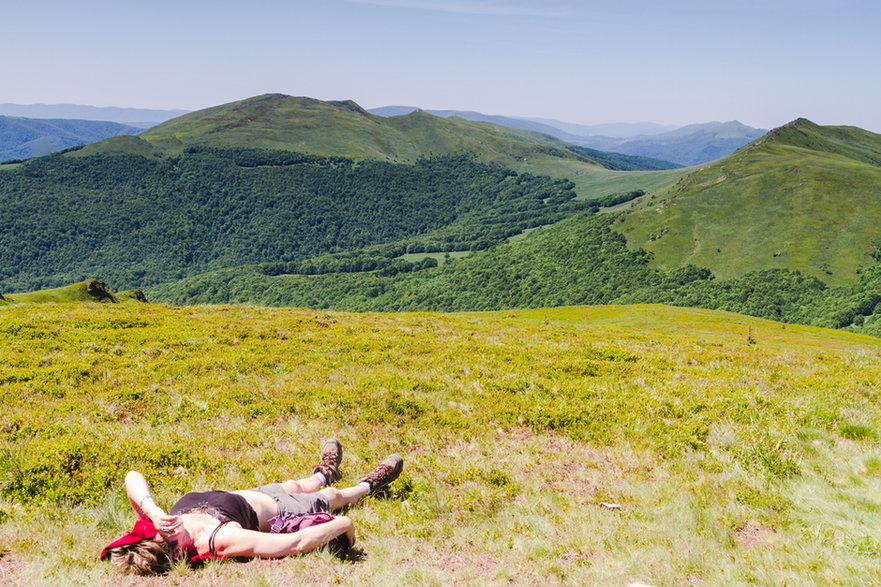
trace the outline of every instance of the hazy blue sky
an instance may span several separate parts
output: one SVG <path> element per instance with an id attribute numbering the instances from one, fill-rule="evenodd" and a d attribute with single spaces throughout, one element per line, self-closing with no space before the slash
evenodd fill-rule
<path id="1" fill-rule="evenodd" d="M 4 3 L 0 103 L 70 103 L 110 106 L 196 109 L 273 91 L 325 99 L 352 99 L 366 107 L 400 104 L 442 109 L 469 109 L 491 114 L 546 117 L 581 123 L 650 121 L 671 124 L 737 119 L 752 126 L 775 127 L 801 115 L 822 124 L 853 124 L 881 133 L 881 3 L 876 0 L 356 0 L 149 0 L 30 0 Z"/>

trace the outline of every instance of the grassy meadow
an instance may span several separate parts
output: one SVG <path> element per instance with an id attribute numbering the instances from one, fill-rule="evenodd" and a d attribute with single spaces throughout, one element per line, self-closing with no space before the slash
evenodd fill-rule
<path id="1" fill-rule="evenodd" d="M 614 193 L 624 193 L 640 189 L 650 193 L 662 193 L 692 172 L 697 171 L 696 167 L 667 170 L 639 171 L 616 171 L 579 161 L 538 154 L 508 165 L 518 173 L 531 173 L 537 175 L 545 175 L 558 179 L 567 179 L 573 182 L 579 199 L 589 199 L 601 197 Z"/>
<path id="2" fill-rule="evenodd" d="M 776 323 L 720 312 L 650 305 L 585 307 L 461 314 L 359 314 L 243 306 L 170 307 L 150 304 L 81 304 L 7 304 L 0 314 L 0 584 L 270 585 L 303 583 L 386 584 L 607 584 L 611 585 L 866 584 L 881 583 L 881 340 L 842 332 Z M 350 484 L 392 450 L 405 456 L 405 474 L 384 493 L 350 510 L 359 540 L 343 561 L 323 552 L 273 561 L 212 563 L 195 571 L 179 565 L 170 575 L 145 582 L 125 579 L 96 558 L 101 548 L 134 522 L 121 485 L 127 469 L 143 471 L 166 509 L 185 490 L 247 487 L 309 472 L 325 436 L 340 437 L 345 451 L 342 484 Z"/>

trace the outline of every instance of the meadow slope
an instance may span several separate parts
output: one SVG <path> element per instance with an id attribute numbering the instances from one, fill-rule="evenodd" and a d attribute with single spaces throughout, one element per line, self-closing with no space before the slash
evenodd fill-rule
<path id="1" fill-rule="evenodd" d="M 799 271 L 834 287 L 858 282 L 860 269 L 874 264 L 881 248 L 877 229 L 881 214 L 881 135 L 851 127 L 819 126 L 802 118 L 776 129 L 740 150 L 689 175 L 644 208 L 630 214 L 617 230 L 627 236 L 630 247 L 643 249 L 655 255 L 654 266 L 662 268 L 680 267 L 689 263 L 708 268 L 720 279 L 729 279 L 752 271 L 784 268 Z"/>
<path id="2" fill-rule="evenodd" d="M 382 584 L 625 584 L 632 581 L 660 585 L 871 583 L 881 582 L 881 454 L 880 445 L 881 340 L 835 331 L 787 325 L 721 312 L 652 305 L 578 307 L 467 314 L 361 314 L 235 306 L 168 307 L 159 305 L 21 304 L 0 309 L 0 581 L 25 584 L 121 584 L 109 565 L 95 561 L 98 550 L 133 522 L 120 484 L 127 469 L 139 469 L 153 482 L 159 503 L 168 506 L 182 490 L 245 486 L 309 471 L 323 437 L 337 434 L 346 448 L 343 483 L 351 483 L 387 452 L 400 451 L 406 459 L 405 473 L 386 493 L 351 510 L 360 541 L 344 562 L 322 553 L 270 562 L 213 563 L 196 572 L 180 567 L 153 584 L 377 583 Z"/>

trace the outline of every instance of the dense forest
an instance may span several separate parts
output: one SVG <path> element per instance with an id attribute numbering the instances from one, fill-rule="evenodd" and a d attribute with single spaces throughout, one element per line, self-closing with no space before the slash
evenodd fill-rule
<path id="1" fill-rule="evenodd" d="M 611 214 L 594 215 L 585 211 L 550 227 L 539 228 L 523 240 L 491 247 L 463 259 L 449 259 L 440 266 L 412 261 L 408 271 L 389 274 L 363 263 L 378 255 L 365 252 L 316 260 L 311 263 L 339 270 L 333 274 L 307 270 L 304 274 L 283 274 L 272 264 L 221 271 L 151 288 L 147 293 L 153 300 L 179 303 L 241 302 L 347 310 L 410 310 L 461 311 L 585 304 L 632 303 L 658 303 L 726 310 L 786 322 L 811 324 L 881 335 L 881 267 L 865 268 L 858 285 L 832 289 L 816 279 L 791 270 L 757 271 L 733 280 L 716 280 L 709 270 L 691 266 L 665 272 L 650 268 L 650 253 L 628 249 L 623 236 L 609 229 L 619 216 Z M 363 271 L 354 271 L 356 259 L 362 263 Z"/>
<path id="2" fill-rule="evenodd" d="M 0 291 L 21 291 L 52 287 L 96 276 L 118 287 L 141 287 L 221 268 L 272 261 L 286 263 L 326 254 L 410 238 L 409 251 L 458 251 L 483 249 L 525 229 L 553 222 L 580 208 L 570 182 L 514 172 L 482 164 L 465 155 L 420 160 L 414 165 L 313 156 L 272 150 L 191 148 L 176 158 L 149 158 L 133 155 L 52 156 L 28 161 L 16 168 L 0 171 Z"/>

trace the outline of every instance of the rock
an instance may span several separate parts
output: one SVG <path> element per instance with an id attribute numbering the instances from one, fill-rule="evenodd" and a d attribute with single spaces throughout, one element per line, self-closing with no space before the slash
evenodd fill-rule
<path id="1" fill-rule="evenodd" d="M 127 290 L 118 294 L 118 295 L 133 299 L 140 302 L 147 303 L 149 302 L 142 290 L 138 289 L 133 289 L 131 290 Z"/>
<path id="2" fill-rule="evenodd" d="M 86 282 L 86 290 L 88 294 L 94 297 L 99 301 L 108 301 L 116 303 L 117 301 L 115 297 L 107 288 L 106 284 L 97 280 L 90 280 Z"/>

